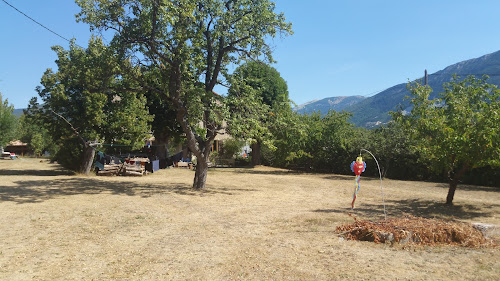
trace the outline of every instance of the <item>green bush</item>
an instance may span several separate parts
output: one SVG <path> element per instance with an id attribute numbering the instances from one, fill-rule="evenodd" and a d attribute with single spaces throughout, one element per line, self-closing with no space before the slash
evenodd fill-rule
<path id="1" fill-rule="evenodd" d="M 70 139 L 63 140 L 59 146 L 59 150 L 55 154 L 52 160 L 56 161 L 65 168 L 74 171 L 79 171 L 81 167 L 82 162 L 81 160 L 83 156 L 83 145 L 81 141 L 77 138 L 72 138 Z"/>
<path id="2" fill-rule="evenodd" d="M 222 159 L 231 159 L 235 157 L 240 153 L 242 148 L 245 144 L 245 142 L 241 140 L 237 139 L 229 139 L 225 141 L 224 141 L 221 155 L 220 155 Z"/>

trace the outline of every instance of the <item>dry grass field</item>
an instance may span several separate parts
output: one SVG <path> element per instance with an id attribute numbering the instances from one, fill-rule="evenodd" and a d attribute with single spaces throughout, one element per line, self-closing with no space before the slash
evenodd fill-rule
<path id="1" fill-rule="evenodd" d="M 264 167 L 249 169 L 210 169 L 206 190 L 196 192 L 190 188 L 195 173 L 186 169 L 167 169 L 141 178 L 81 176 L 68 173 L 55 164 L 25 158 L 17 160 L 0 160 L 0 280 L 498 280 L 500 273 L 500 248 L 469 248 L 446 246 L 437 247 L 417 246 L 405 247 L 339 239 L 335 230 L 338 225 L 352 222 L 349 212 L 360 219 L 384 219 L 379 179 L 363 177 L 355 211 L 350 210 L 355 177 L 327 174 L 308 174 Z M 398 217 L 404 213 L 430 218 L 453 219 L 466 222 L 479 222 L 500 225 L 500 190 L 486 187 L 459 186 L 452 206 L 444 206 L 447 185 L 434 183 L 384 180 L 383 184 L 388 217 Z"/>

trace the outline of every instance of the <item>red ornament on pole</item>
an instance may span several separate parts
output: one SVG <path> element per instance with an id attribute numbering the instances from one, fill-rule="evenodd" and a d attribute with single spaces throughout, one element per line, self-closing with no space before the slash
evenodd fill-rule
<path id="1" fill-rule="evenodd" d="M 366 167 L 366 163 L 363 160 L 361 156 L 360 156 L 356 158 L 356 161 L 351 162 L 351 170 L 355 173 L 356 177 L 355 190 L 354 188 L 353 200 L 351 204 L 352 209 L 354 209 L 354 204 L 358 194 L 360 187 L 359 182 L 361 173 L 365 171 Z"/>

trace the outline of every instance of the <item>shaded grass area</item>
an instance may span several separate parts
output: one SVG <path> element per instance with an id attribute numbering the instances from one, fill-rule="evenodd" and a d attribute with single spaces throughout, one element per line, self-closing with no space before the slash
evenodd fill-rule
<path id="1" fill-rule="evenodd" d="M 486 206 L 480 206 L 476 204 L 464 203 L 449 205 L 439 202 L 421 199 L 402 199 L 400 200 L 390 200 L 386 201 L 387 216 L 390 217 L 400 216 L 403 214 L 409 214 L 416 217 L 451 219 L 461 219 L 466 220 L 477 219 L 486 216 L 494 216 L 500 208 L 500 204 L 489 204 Z M 351 208 L 325 209 L 316 209 L 312 212 L 325 213 L 351 213 L 357 216 L 373 218 L 372 217 L 384 218 L 383 209 L 383 204 L 375 204 L 366 203 L 352 210 Z"/>
<path id="2" fill-rule="evenodd" d="M 61 168 L 57 168 L 53 170 L 45 170 L 25 169 L 27 170 L 21 169 L 6 169 L 0 170 L 0 176 L 34 176 L 49 177 L 58 176 L 71 175 L 75 175 L 75 173 Z"/>
<path id="3" fill-rule="evenodd" d="M 209 186 L 205 189 L 201 190 L 194 190 L 191 185 L 182 183 L 175 184 L 175 183 L 162 184 L 158 183 L 146 183 L 123 181 L 107 181 L 96 178 L 89 178 L 69 177 L 69 178 L 50 180 L 21 180 L 13 182 L 15 186 L 4 186 L 0 185 L 0 201 L 12 201 L 18 203 L 35 203 L 60 197 L 75 195 L 110 194 L 147 197 L 164 194 L 174 194 L 195 196 L 216 195 L 231 195 L 237 192 L 249 192 L 253 189 L 235 188 L 220 188 L 214 189 Z"/>

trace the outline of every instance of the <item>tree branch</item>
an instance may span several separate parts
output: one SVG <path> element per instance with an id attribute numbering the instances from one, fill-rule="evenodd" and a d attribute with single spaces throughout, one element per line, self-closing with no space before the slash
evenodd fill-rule
<path id="1" fill-rule="evenodd" d="M 61 115 L 50 109 L 51 112 L 65 121 L 71 128 L 74 132 L 79 138 L 83 143 L 85 147 L 90 146 L 90 147 L 95 146 L 101 144 L 96 141 L 92 142 L 90 142 L 86 141 L 68 120 Z"/>

